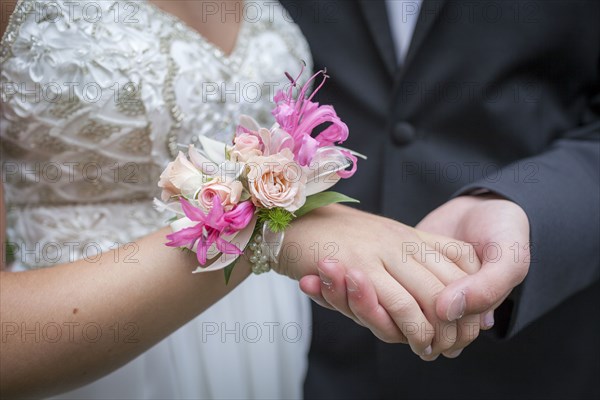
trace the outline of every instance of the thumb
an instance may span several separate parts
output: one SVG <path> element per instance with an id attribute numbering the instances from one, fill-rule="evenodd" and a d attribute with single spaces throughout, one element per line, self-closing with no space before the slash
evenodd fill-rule
<path id="1" fill-rule="evenodd" d="M 511 292 L 513 288 L 523 281 L 527 273 L 527 266 L 521 263 L 515 263 L 509 259 L 483 264 L 481 270 L 476 273 L 457 280 L 447 286 L 439 295 L 436 301 L 436 314 L 443 321 L 454 321 L 466 315 L 480 314 L 492 308 Z"/>

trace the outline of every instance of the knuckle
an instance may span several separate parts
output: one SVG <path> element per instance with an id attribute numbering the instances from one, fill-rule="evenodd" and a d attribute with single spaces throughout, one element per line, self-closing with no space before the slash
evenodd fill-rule
<path id="1" fill-rule="evenodd" d="M 418 278 L 420 279 L 419 285 L 421 286 L 419 290 L 420 294 L 419 301 L 423 303 L 422 306 L 425 307 L 432 307 L 432 308 L 440 294 L 444 291 L 445 287 L 434 274 L 428 274 Z"/>
<path id="2" fill-rule="evenodd" d="M 415 302 L 411 299 L 401 295 L 390 297 L 386 302 L 386 310 L 392 315 L 397 317 L 401 317 L 405 316 L 409 314 L 413 308 L 417 306 Z"/>
<path id="3" fill-rule="evenodd" d="M 445 287 L 440 281 L 436 275 L 432 273 L 428 273 L 420 279 L 422 283 L 427 289 L 430 293 L 438 293 L 442 291 Z M 437 264 L 438 262 L 434 260 L 431 260 Z M 420 267 L 425 268 L 424 266 L 420 265 Z"/>
<path id="4" fill-rule="evenodd" d="M 430 301 L 431 304 L 435 304 L 436 301 L 440 294 L 444 291 L 445 287 L 435 276 L 432 276 L 432 277 L 428 279 L 430 280 L 429 285 L 429 292 L 428 299 L 432 299 Z"/>

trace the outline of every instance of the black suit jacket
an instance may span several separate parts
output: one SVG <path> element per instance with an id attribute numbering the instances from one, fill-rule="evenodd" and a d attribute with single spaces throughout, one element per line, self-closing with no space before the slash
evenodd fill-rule
<path id="1" fill-rule="evenodd" d="M 600 328 L 598 321 L 600 213 L 600 1 L 424 1 L 405 63 L 397 68 L 384 1 L 284 1 L 308 39 L 317 68 L 326 67 L 332 77 L 320 94 L 319 101 L 333 104 L 352 132 L 346 146 L 369 155 L 354 177 L 335 188 L 362 201 L 360 207 L 413 225 L 452 196 L 484 187 L 516 202 L 527 212 L 531 227 L 532 263 L 526 279 L 496 313 L 497 326 L 466 349 L 458 359 L 426 363 L 414 356 L 406 346 L 381 343 L 367 330 L 333 312 L 315 306 L 313 335 L 305 393 L 308 398 L 599 398 Z"/>

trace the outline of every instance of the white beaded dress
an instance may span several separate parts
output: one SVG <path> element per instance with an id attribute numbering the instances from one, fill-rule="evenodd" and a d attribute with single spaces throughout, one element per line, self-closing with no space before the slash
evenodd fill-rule
<path id="1" fill-rule="evenodd" d="M 1 90 L 0 149 L 7 216 L 7 237 L 15 251 L 15 261 L 8 267 L 15 271 L 46 267 L 83 258 L 93 260 L 97 253 L 132 241 L 166 225 L 165 216 L 153 210 L 152 199 L 159 196 L 158 181 L 161 171 L 177 152 L 177 143 L 193 143 L 197 134 L 230 140 L 238 115 L 247 113 L 266 126 L 272 125 L 271 101 L 275 91 L 288 83 L 283 72 L 297 73 L 303 59 L 311 67 L 309 48 L 299 29 L 277 2 L 245 2 L 241 29 L 234 50 L 228 56 L 181 21 L 145 1 L 44 1 L 20 0 L 0 44 Z M 273 273 L 250 277 L 231 294 L 130 363 L 94 383 L 58 397 L 78 399 L 205 398 L 300 398 L 309 340 L 310 306 L 294 281 Z M 135 257 L 135 249 L 124 248 L 123 257 Z"/>

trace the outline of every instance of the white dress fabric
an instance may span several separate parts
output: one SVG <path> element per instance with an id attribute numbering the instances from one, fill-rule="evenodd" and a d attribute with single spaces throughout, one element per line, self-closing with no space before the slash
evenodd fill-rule
<path id="1" fill-rule="evenodd" d="M 14 271 L 46 267 L 83 258 L 93 261 L 97 253 L 135 240 L 165 225 L 165 216 L 154 211 L 151 200 L 159 195 L 157 184 L 160 172 L 179 150 L 177 144 L 195 143 L 197 134 L 230 140 L 239 114 L 249 114 L 265 126 L 271 126 L 272 95 L 288 83 L 283 72 L 297 73 L 303 59 L 311 69 L 310 51 L 301 33 L 277 2 L 247 2 L 236 47 L 229 57 L 184 23 L 146 1 L 44 1 L 20 0 L 0 45 L 1 87 L 0 146 L 7 213 L 7 235 L 15 250 Z M 251 277 L 225 298 L 142 355 L 106 377 L 58 398 L 138 399 L 205 398 L 225 399 L 248 398 L 301 398 L 310 334 L 310 306 L 293 280 L 272 273 Z M 125 250 L 120 255 L 134 257 L 134 252 Z"/>

